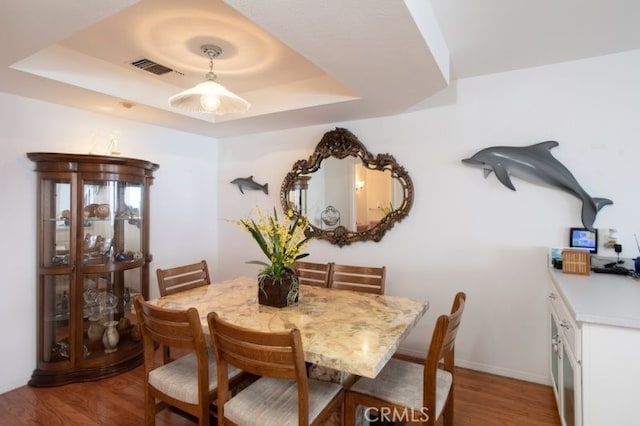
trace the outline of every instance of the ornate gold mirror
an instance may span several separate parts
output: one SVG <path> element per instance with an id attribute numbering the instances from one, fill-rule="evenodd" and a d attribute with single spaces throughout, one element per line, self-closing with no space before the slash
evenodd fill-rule
<path id="1" fill-rule="evenodd" d="M 292 210 L 296 216 L 306 215 L 310 225 L 306 232 L 307 236 L 327 240 L 342 247 L 356 241 L 380 241 L 386 232 L 408 215 L 414 198 L 413 184 L 407 172 L 390 154 L 379 154 L 375 156 L 369 152 L 353 133 L 343 128 L 337 128 L 325 134 L 308 160 L 298 160 L 285 178 L 281 188 L 280 197 L 284 211 Z"/>

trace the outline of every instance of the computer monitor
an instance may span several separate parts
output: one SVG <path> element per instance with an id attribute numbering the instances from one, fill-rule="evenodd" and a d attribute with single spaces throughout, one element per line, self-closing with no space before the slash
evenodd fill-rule
<path id="1" fill-rule="evenodd" d="M 569 246 L 573 248 L 581 248 L 588 249 L 592 253 L 597 253 L 598 243 L 598 233 L 596 228 L 592 231 L 585 228 L 576 228 L 572 227 L 570 230 L 569 242 Z"/>

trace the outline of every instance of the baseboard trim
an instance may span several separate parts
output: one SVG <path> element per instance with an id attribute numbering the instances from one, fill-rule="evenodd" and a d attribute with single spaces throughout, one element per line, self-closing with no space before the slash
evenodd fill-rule
<path id="1" fill-rule="evenodd" d="M 551 378 L 547 376 L 542 376 L 516 370 L 507 369 L 485 364 L 470 361 L 466 360 L 456 359 L 454 364 L 459 367 L 482 372 L 516 379 L 540 384 L 550 386 L 552 385 Z M 396 357 L 415 362 L 423 362 L 424 358 L 424 353 L 408 350 L 399 350 Z"/>
<path id="2" fill-rule="evenodd" d="M 457 366 L 483 372 L 507 377 L 550 386 L 552 383 L 550 377 L 533 374 L 516 370 L 506 369 L 484 364 L 464 360 L 456 359 L 456 366 Z"/>

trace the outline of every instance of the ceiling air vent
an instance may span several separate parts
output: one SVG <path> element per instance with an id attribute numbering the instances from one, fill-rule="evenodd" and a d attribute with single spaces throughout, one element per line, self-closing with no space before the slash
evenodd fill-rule
<path id="1" fill-rule="evenodd" d="M 131 62 L 131 65 L 141 69 L 152 73 L 156 75 L 163 75 L 167 73 L 174 71 L 167 67 L 145 58 L 144 58 Z"/>

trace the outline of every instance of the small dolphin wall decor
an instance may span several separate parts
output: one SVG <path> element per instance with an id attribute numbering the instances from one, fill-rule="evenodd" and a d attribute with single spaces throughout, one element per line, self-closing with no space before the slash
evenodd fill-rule
<path id="1" fill-rule="evenodd" d="M 463 163 L 482 168 L 486 179 L 493 171 L 500 182 L 510 189 L 516 191 L 509 176 L 515 176 L 531 182 L 560 189 L 580 199 L 583 203 L 581 217 L 583 226 L 591 231 L 598 212 L 603 206 L 613 204 L 611 200 L 604 198 L 592 198 L 580 185 L 568 169 L 551 155 L 550 150 L 560 144 L 556 141 L 547 141 L 524 147 L 496 146 L 483 149 L 469 158 L 461 160 Z"/>
<path id="2" fill-rule="evenodd" d="M 231 181 L 230 183 L 237 185 L 240 191 L 240 192 L 244 194 L 244 189 L 255 190 L 261 190 L 268 195 L 268 183 L 261 185 L 253 180 L 253 175 L 245 178 L 237 178 Z"/>

